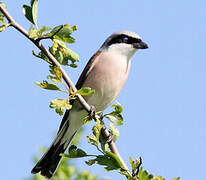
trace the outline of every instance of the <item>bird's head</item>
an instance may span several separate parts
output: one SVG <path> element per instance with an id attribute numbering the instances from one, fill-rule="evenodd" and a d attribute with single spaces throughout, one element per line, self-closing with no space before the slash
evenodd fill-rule
<path id="1" fill-rule="evenodd" d="M 119 31 L 112 34 L 112 35 L 108 37 L 101 47 L 100 50 L 103 51 L 112 52 L 120 54 L 126 56 L 129 60 L 135 52 L 139 49 L 144 49 L 148 48 L 148 45 L 142 41 L 141 37 L 136 34 L 136 33 L 129 31 Z"/>

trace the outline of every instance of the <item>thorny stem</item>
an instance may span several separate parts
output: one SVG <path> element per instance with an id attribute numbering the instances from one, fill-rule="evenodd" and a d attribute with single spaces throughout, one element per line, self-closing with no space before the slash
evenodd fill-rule
<path id="1" fill-rule="evenodd" d="M 72 88 L 72 89 L 75 93 L 77 90 L 70 78 L 62 67 L 61 65 L 47 49 L 43 46 L 41 42 L 37 39 L 36 40 L 29 37 L 29 33 L 23 27 L 18 24 L 4 7 L 0 4 L 0 10 L 5 16 L 10 24 L 10 26 L 14 27 L 15 29 L 21 33 L 27 38 L 31 41 L 46 55 L 53 64 L 54 65 L 59 67 L 62 74 L 64 80 L 68 86 L 68 87 Z M 108 143 L 110 149 L 114 154 L 118 156 L 118 157 L 122 163 L 125 169 L 129 170 L 126 164 L 120 155 L 118 150 L 113 140 Z M 79 101 L 87 112 L 89 113 L 91 108 L 90 107 L 90 106 L 84 99 L 81 95 L 77 94 L 76 95 Z M 109 133 L 105 126 L 102 132 L 105 137 L 109 137 Z"/>

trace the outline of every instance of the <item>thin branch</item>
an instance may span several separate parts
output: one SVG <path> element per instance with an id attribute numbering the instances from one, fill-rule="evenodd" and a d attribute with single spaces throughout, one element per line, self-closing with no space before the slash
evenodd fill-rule
<path id="1" fill-rule="evenodd" d="M 53 64 L 54 65 L 59 67 L 62 74 L 64 80 L 68 86 L 68 87 L 72 88 L 72 89 L 75 93 L 77 90 L 75 86 L 61 65 L 54 57 L 42 44 L 38 39 L 36 40 L 29 37 L 29 33 L 23 27 L 18 24 L 4 7 L 0 4 L 0 10 L 5 16 L 11 25 L 12 26 L 18 31 L 35 44 L 49 59 Z M 114 141 L 112 141 L 108 143 L 109 145 L 109 147 L 114 154 L 118 156 L 124 167 L 124 168 L 128 170 L 128 168 L 126 164 L 123 160 L 119 153 Z M 86 111 L 89 113 L 91 109 L 90 106 L 84 99 L 81 95 L 78 94 L 76 95 L 79 101 Z M 109 136 L 109 133 L 107 129 L 105 127 L 103 131 L 102 131 L 104 136 L 106 137 Z"/>
<path id="2" fill-rule="evenodd" d="M 142 164 L 142 158 L 140 156 L 139 160 L 139 164 L 137 168 L 135 169 L 137 169 L 135 174 L 138 179 L 138 175 L 139 173 L 140 167 Z"/>
<path id="3" fill-rule="evenodd" d="M 40 37 L 35 39 L 35 41 L 39 41 L 45 39 L 52 39 L 64 26 L 65 25 L 61 25 L 57 31 L 50 36 L 46 36 Z"/>

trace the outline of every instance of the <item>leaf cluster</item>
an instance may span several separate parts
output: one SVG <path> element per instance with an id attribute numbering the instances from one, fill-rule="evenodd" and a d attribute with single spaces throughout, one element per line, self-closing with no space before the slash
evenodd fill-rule
<path id="1" fill-rule="evenodd" d="M 36 82 L 36 86 L 37 85 L 42 88 L 48 90 L 59 91 L 64 92 L 69 95 L 68 96 L 66 99 L 55 99 L 51 101 L 49 107 L 51 108 L 55 108 L 56 113 L 60 114 L 58 115 L 63 115 L 65 109 L 70 110 L 72 107 L 72 100 L 75 99 L 76 94 L 84 95 L 84 96 L 93 94 L 94 92 L 95 91 L 90 88 L 86 87 L 80 89 L 75 93 L 73 92 L 65 86 L 63 81 L 62 78 L 62 74 L 58 66 L 50 66 L 50 71 L 51 75 L 49 75 L 48 74 L 47 79 L 52 81 L 52 83 L 51 83 L 46 80 L 45 79 L 42 83 L 40 82 Z M 56 83 L 60 83 L 67 89 L 65 90 L 60 89 L 57 84 L 53 84 Z"/>
<path id="2" fill-rule="evenodd" d="M 37 24 L 38 6 L 38 0 L 31 0 L 30 2 L 30 6 L 26 5 L 23 5 L 23 12 L 25 16 L 33 25 L 31 25 L 29 33 L 29 38 L 35 40 L 35 41 L 39 41 L 43 39 L 51 39 L 53 43 L 49 50 L 55 57 L 59 62 L 60 64 L 64 65 L 71 65 L 69 66 L 74 67 L 78 66 L 74 63 L 79 61 L 79 56 L 74 52 L 70 49 L 69 49 L 65 43 L 74 43 L 75 39 L 71 36 L 72 33 L 77 30 L 77 26 L 76 25 L 71 27 L 68 24 L 62 25 L 57 26 L 52 29 L 51 27 L 44 26 L 39 29 Z M 42 51 L 37 54 L 36 55 L 33 51 L 33 55 L 42 59 L 51 64 L 52 64 L 49 60 L 43 53 Z M 72 62 L 69 64 L 68 59 Z M 32 26 L 35 25 L 35 28 Z"/>
<path id="3" fill-rule="evenodd" d="M 74 43 L 75 39 L 71 36 L 72 33 L 77 30 L 77 26 L 71 26 L 67 24 L 63 24 L 65 25 L 60 25 L 54 28 L 43 26 L 41 29 L 35 28 L 31 25 L 29 33 L 29 37 L 34 40 L 37 41 L 44 39 L 51 39 L 52 41 L 52 45 L 53 46 L 49 47 L 50 54 L 51 52 L 52 54 L 61 65 L 68 66 L 75 68 L 77 67 L 77 64 L 74 64 L 80 60 L 78 54 L 73 51 L 69 48 L 67 47 L 66 43 Z M 37 54 L 33 52 L 33 55 L 37 57 L 42 59 L 51 65 L 52 65 L 52 63 L 45 54 L 42 51 Z M 48 31 L 51 30 L 50 32 L 46 33 L 46 31 Z"/>
<path id="4" fill-rule="evenodd" d="M 73 67 L 73 68 L 77 67 L 76 61 L 77 63 L 79 60 L 79 56 L 73 51 L 67 47 L 66 43 L 74 43 L 75 39 L 71 36 L 73 32 L 77 30 L 77 26 L 71 26 L 68 24 L 60 25 L 53 28 L 44 26 L 39 29 L 37 24 L 38 8 L 38 0 L 31 0 L 29 5 L 23 5 L 23 12 L 25 16 L 32 24 L 29 31 L 29 37 L 32 41 L 36 43 L 43 39 L 48 39 L 52 40 L 52 46 L 48 47 L 50 52 L 56 59 L 61 65 Z M 50 64 L 49 69 L 50 74 L 47 76 L 47 80 L 43 80 L 43 82 L 36 82 L 37 85 L 43 89 L 57 91 L 66 92 L 69 96 L 65 99 L 56 99 L 51 101 L 49 107 L 54 109 L 59 115 L 63 115 L 65 109 L 69 110 L 72 106 L 70 100 L 75 97 L 75 94 L 69 95 L 70 91 L 64 83 L 62 79 L 62 74 L 59 67 L 53 65 L 47 56 L 41 51 L 37 54 L 33 51 L 33 55 L 45 61 Z M 93 93 L 93 90 L 83 89 L 77 93 L 83 93 L 86 95 Z M 59 83 L 67 89 L 63 91 L 58 85 L 53 83 Z M 53 81 L 49 82 L 48 80 Z"/>

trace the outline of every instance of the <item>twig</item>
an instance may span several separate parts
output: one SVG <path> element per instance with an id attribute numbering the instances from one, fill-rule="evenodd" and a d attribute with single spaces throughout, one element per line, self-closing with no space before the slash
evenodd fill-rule
<path id="1" fill-rule="evenodd" d="M 139 164 L 137 168 L 135 169 L 137 169 L 135 174 L 137 178 L 139 173 L 140 167 L 142 164 L 142 158 L 140 156 L 139 160 Z"/>
<path id="2" fill-rule="evenodd" d="M 46 55 L 53 64 L 54 65 L 59 67 L 62 74 L 62 76 L 68 87 L 72 88 L 72 89 L 75 93 L 77 90 L 75 86 L 61 65 L 47 49 L 43 46 L 41 42 L 37 39 L 36 40 L 29 37 L 29 33 L 23 27 L 18 24 L 4 7 L 0 4 L 0 11 L 4 14 L 8 21 L 15 29 L 21 33 L 27 38 L 31 41 Z M 118 156 L 124 167 L 124 168 L 128 170 L 128 168 L 126 164 L 123 160 L 119 153 L 114 141 L 112 141 L 108 143 L 109 145 L 109 147 L 114 154 Z M 76 95 L 79 101 L 86 111 L 89 113 L 91 109 L 90 106 L 84 99 L 81 95 L 77 94 Z M 105 137 L 109 136 L 109 133 L 107 129 L 105 128 L 102 132 Z M 60 32 L 60 29 L 59 30 Z"/>
<path id="3" fill-rule="evenodd" d="M 46 36 L 40 37 L 35 39 L 36 42 L 37 40 L 37 42 L 44 39 L 52 39 L 64 26 L 65 25 L 61 25 L 57 31 L 50 36 Z"/>

